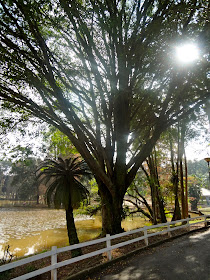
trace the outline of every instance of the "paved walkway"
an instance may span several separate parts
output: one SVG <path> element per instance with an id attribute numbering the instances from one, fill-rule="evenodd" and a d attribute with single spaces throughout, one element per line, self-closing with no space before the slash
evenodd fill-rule
<path id="1" fill-rule="evenodd" d="M 207 231 L 194 233 L 194 234 L 184 236 L 139 254 L 132 257 L 131 259 L 115 264 L 104 273 L 105 275 L 101 272 L 100 278 L 96 279 L 109 280 L 132 280 L 136 279 L 145 280 L 210 280 L 210 227 Z"/>

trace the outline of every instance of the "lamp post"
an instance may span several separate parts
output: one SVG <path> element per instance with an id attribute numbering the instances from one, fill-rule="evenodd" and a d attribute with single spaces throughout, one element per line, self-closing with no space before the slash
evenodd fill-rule
<path id="1" fill-rule="evenodd" d="M 208 166 L 209 178 L 209 185 L 208 183 L 209 187 L 210 190 L 210 158 L 205 158 L 203 159 L 207 162 Z"/>

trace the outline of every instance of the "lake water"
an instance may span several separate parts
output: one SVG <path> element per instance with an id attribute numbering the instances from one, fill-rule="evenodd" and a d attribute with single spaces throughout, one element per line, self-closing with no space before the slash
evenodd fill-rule
<path id="1" fill-rule="evenodd" d="M 68 245 L 68 239 L 66 227 L 65 210 L 45 209 L 37 209 L 21 207 L 13 207 L 11 208 L 0 208 L 0 257 L 2 257 L 5 246 L 10 244 L 10 251 L 17 257 L 24 256 L 48 250 L 53 246 L 63 247 Z M 85 216 L 77 216 L 75 220 L 80 243 L 97 237 L 101 231 L 101 217 L 97 217 L 93 218 Z M 127 231 L 136 228 L 141 227 L 145 225 L 145 219 L 138 217 L 128 218 L 122 223 L 122 227 Z"/>

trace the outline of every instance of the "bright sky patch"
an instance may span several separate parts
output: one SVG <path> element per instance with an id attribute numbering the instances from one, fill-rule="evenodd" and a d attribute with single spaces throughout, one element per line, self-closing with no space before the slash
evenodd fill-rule
<path id="1" fill-rule="evenodd" d="M 199 51 L 196 45 L 192 44 L 186 44 L 176 47 L 176 56 L 180 62 L 187 63 L 193 62 L 199 58 Z"/>

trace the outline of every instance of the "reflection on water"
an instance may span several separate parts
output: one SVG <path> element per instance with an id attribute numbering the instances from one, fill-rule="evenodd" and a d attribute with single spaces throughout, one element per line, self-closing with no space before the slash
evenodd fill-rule
<path id="1" fill-rule="evenodd" d="M 6 208 L 20 206 L 25 206 L 23 207 L 28 206 L 36 206 L 37 204 L 37 202 L 35 201 L 28 201 L 14 200 L 0 199 L 0 207 L 4 207 Z M 44 207 L 45 207 L 45 205 L 41 205 Z"/>
<path id="2" fill-rule="evenodd" d="M 61 227 L 64 227 L 66 224 L 64 211 L 60 210 L 38 209 L 23 208 L 17 207 L 19 208 L 1 208 L 0 211 L 0 242 L 6 242 L 12 237 L 19 239 L 23 237 L 40 234 L 38 232 L 45 230 Z"/>
<path id="3" fill-rule="evenodd" d="M 2 256 L 5 245 L 10 245 L 10 250 L 15 256 L 20 257 L 20 256 L 33 254 L 44 250 L 48 250 L 53 246 L 63 247 L 68 245 L 68 240 L 66 227 L 65 212 L 64 210 L 38 209 L 23 208 L 17 207 L 19 208 L 0 208 L 0 257 Z M 79 238 L 81 242 L 95 238 L 100 234 L 101 228 L 101 218 L 97 217 L 93 219 L 85 216 L 80 216 L 75 219 Z M 121 224 L 125 230 L 129 230 L 146 225 L 144 219 L 135 217 L 134 219 L 128 219 Z"/>

